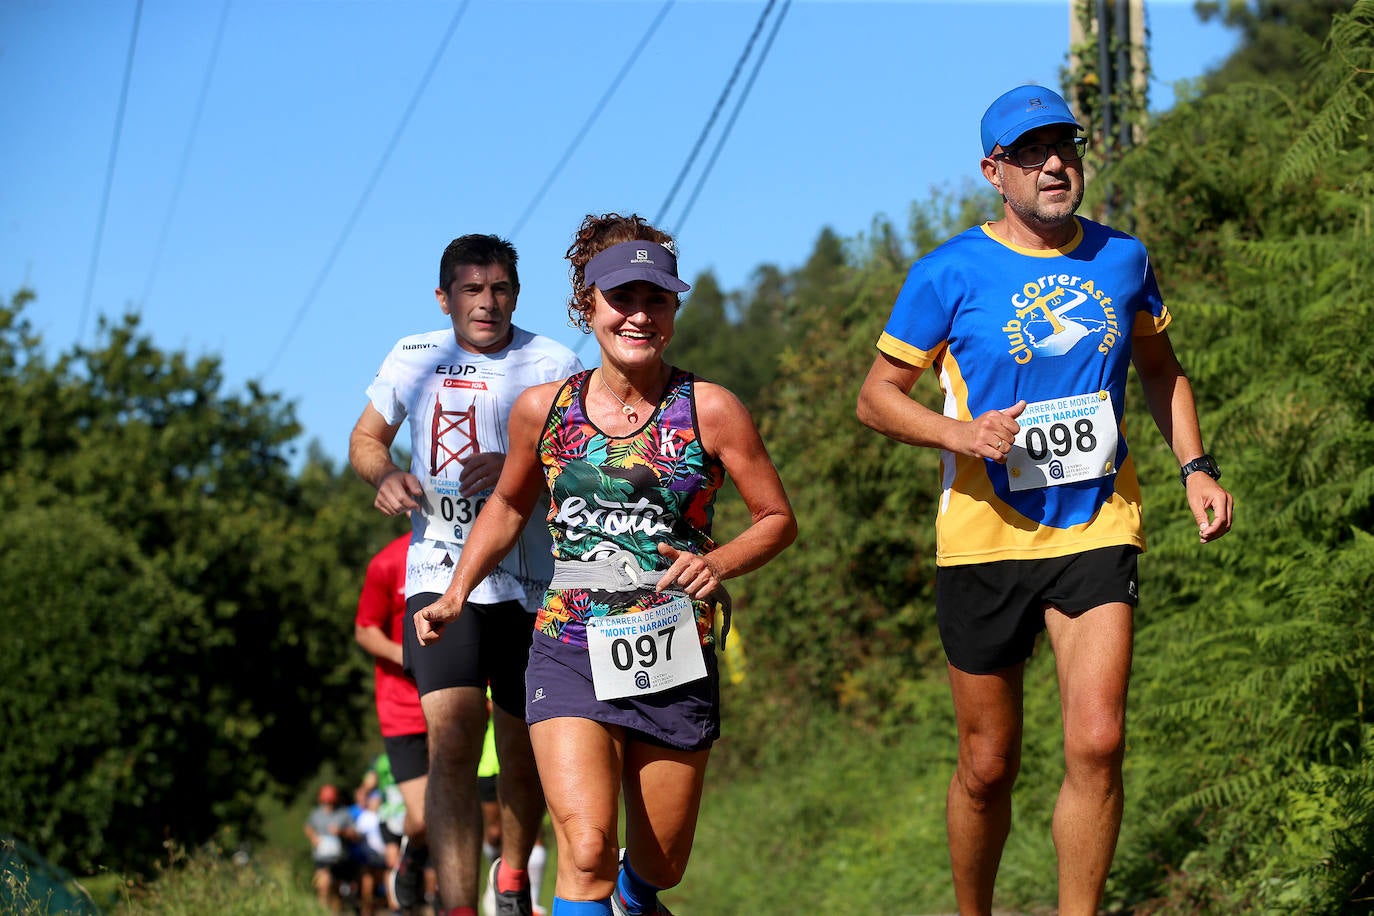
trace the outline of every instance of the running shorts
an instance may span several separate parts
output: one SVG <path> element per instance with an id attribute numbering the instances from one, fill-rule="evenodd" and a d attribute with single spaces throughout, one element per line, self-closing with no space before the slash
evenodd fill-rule
<path id="1" fill-rule="evenodd" d="M 389 760 L 393 777 L 398 784 L 427 775 L 429 766 L 426 732 L 397 736 L 383 737 L 383 745 Z"/>
<path id="2" fill-rule="evenodd" d="M 419 593 L 408 598 L 404 626 L 403 656 L 405 672 L 415 679 L 420 696 L 437 690 L 456 687 L 490 688 L 493 703 L 519 719 L 524 713 L 524 678 L 533 630 L 534 615 L 527 613 L 520 602 L 510 601 L 487 605 L 468 602 L 457 620 L 445 626 L 441 638 L 434 644 L 423 647 L 419 645 L 413 618 L 415 613 L 433 603 L 440 597 L 438 593 Z"/>
<path id="3" fill-rule="evenodd" d="M 936 568 L 936 596 L 938 625 L 947 660 L 954 667 L 971 674 L 988 674 L 1029 660 L 1038 634 L 1044 629 L 1044 610 L 1050 605 L 1073 617 L 1105 603 L 1138 604 L 1137 549 L 1133 546 L 1114 546 L 1048 559 L 998 561 Z"/>

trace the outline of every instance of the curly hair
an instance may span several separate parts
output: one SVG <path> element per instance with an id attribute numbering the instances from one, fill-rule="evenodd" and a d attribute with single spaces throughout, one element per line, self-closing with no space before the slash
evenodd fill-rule
<path id="1" fill-rule="evenodd" d="M 676 254 L 675 243 L 671 235 L 653 226 L 637 214 L 623 216 L 614 212 L 600 215 L 586 215 L 565 255 L 571 264 L 569 271 L 572 289 L 567 305 L 570 325 L 588 334 L 591 330 L 589 317 L 594 307 L 594 296 L 591 288 L 585 285 L 585 267 L 597 254 L 616 244 L 638 240 L 650 241 L 664 246 Z"/>

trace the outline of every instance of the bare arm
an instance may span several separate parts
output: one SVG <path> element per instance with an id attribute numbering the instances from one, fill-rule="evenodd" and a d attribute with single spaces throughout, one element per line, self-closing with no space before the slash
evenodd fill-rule
<path id="1" fill-rule="evenodd" d="M 449 587 L 437 602 L 415 613 L 417 636 L 422 647 L 439 640 L 443 625 L 458 618 L 472 589 L 495 568 L 517 542 L 544 488 L 544 479 L 537 455 L 538 437 L 560 383 L 551 383 L 526 389 L 513 406 L 508 425 L 510 447 L 494 491 L 483 507 L 463 548 Z"/>
<path id="2" fill-rule="evenodd" d="M 399 666 L 403 664 L 402 649 L 401 644 L 394 641 L 376 625 L 365 625 L 355 623 L 355 639 L 358 644 L 371 655 L 379 659 L 391 662 Z"/>
<path id="3" fill-rule="evenodd" d="M 909 394 L 924 370 L 880 353 L 874 362 L 860 390 L 857 408 L 858 419 L 865 425 L 894 440 L 915 446 L 939 448 L 967 456 L 1004 462 L 1019 429 L 1016 419 L 1025 408 L 1024 400 L 1001 410 L 991 410 L 970 421 L 943 416 L 912 399 Z"/>
<path id="4" fill-rule="evenodd" d="M 782 484 L 750 414 L 737 397 L 719 385 L 697 381 L 696 393 L 703 448 L 719 457 L 751 513 L 752 523 L 743 532 L 705 556 L 679 551 L 666 544 L 659 544 L 659 552 L 673 562 L 656 585 L 659 589 L 679 587 L 694 598 L 705 598 L 716 590 L 722 580 L 742 575 L 767 563 L 796 539 L 797 523 Z"/>
<path id="5" fill-rule="evenodd" d="M 1192 387 L 1177 358 L 1166 331 L 1158 334 L 1132 338 L 1132 359 L 1142 384 L 1148 408 L 1166 442 L 1181 466 L 1205 453 Z M 1188 503 L 1199 526 L 1200 539 L 1204 543 L 1220 537 L 1230 530 L 1233 510 L 1233 496 L 1206 474 L 1195 471 L 1186 481 Z"/>
<path id="6" fill-rule="evenodd" d="M 418 479 L 397 466 L 391 458 L 390 448 L 401 424 L 389 424 L 370 402 L 364 409 L 350 436 L 349 445 L 349 460 L 356 472 L 378 491 L 374 506 L 388 516 L 403 514 L 419 507 L 417 498 L 423 493 Z"/>

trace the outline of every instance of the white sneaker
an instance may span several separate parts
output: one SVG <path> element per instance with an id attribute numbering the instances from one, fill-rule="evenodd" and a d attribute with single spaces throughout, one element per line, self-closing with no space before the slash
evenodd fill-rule
<path id="1" fill-rule="evenodd" d="M 482 903 L 482 911 L 485 916 L 496 916 L 496 902 L 495 893 L 494 872 L 490 872 L 488 881 L 483 894 Z"/>

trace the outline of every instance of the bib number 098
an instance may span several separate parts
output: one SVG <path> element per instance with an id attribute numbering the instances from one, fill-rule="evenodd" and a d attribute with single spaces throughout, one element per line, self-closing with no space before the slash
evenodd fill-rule
<path id="1" fill-rule="evenodd" d="M 1087 419 L 1080 419 L 1075 422 L 1072 431 L 1065 423 L 1055 423 L 1046 429 L 1038 426 L 1027 430 L 1025 438 L 1025 448 L 1028 455 L 1033 461 L 1039 462 L 1048 457 L 1051 452 L 1060 457 L 1066 456 L 1076 449 L 1081 452 L 1090 453 L 1097 447 L 1098 441 L 1094 433 L 1093 423 Z"/>

